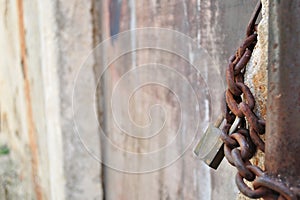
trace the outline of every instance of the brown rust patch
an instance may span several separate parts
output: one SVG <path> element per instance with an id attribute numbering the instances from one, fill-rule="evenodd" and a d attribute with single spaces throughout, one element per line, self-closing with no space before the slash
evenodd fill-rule
<path id="1" fill-rule="evenodd" d="M 257 100 L 258 106 L 260 110 L 260 113 L 261 117 L 265 119 L 266 117 L 266 108 L 267 90 L 267 83 L 266 85 L 267 75 L 266 70 L 262 69 L 263 70 L 258 71 L 258 73 L 254 74 L 253 79 L 253 85 L 258 95 L 259 95 Z"/>

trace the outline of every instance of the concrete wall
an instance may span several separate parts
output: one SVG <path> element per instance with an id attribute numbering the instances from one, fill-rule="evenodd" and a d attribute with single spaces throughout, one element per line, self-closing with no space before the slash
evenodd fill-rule
<path id="1" fill-rule="evenodd" d="M 72 69 L 75 73 L 77 68 L 76 64 L 82 60 L 92 48 L 92 30 L 90 9 L 92 5 L 82 1 L 79 9 L 68 12 L 73 6 L 74 1 L 67 2 L 49 1 L 33 1 L 1 1 L 1 31 L 1 47 L 1 54 L 5 55 L 1 61 L 1 118 L 2 128 L 1 132 L 7 136 L 12 158 L 18 168 L 18 177 L 23 184 L 23 199 L 78 199 L 94 197 L 101 198 L 101 192 L 100 169 L 99 165 L 92 166 L 93 161 L 81 147 L 73 131 L 71 103 L 71 87 L 74 76 Z M 77 43 L 80 47 L 76 50 L 71 44 Z M 80 27 L 75 28 L 74 23 Z M 86 176 L 87 170 L 90 176 Z"/>
<path id="2" fill-rule="evenodd" d="M 0 5 L 0 28 L 0 55 L 4 55 L 0 60 L 0 81 L 1 143 L 8 144 L 11 151 L 9 156 L 2 159 L 7 169 L 11 169 L 17 190 L 7 190 L 16 196 L 10 199 L 64 199 L 218 199 L 222 196 L 231 199 L 236 198 L 237 194 L 233 177 L 236 171 L 224 160 L 218 172 L 208 169 L 203 163 L 192 156 L 192 148 L 173 164 L 163 169 L 151 173 L 141 174 L 124 173 L 103 165 L 93 158 L 86 150 L 76 134 L 73 115 L 79 116 L 76 126 L 83 134 L 85 140 L 96 155 L 109 156 L 97 134 L 98 124 L 85 122 L 95 120 L 87 112 L 86 105 L 91 103 L 87 98 L 86 88 L 95 88 L 98 83 L 98 74 L 101 69 L 101 63 L 108 56 L 120 51 L 112 43 L 107 47 L 113 51 L 100 54 L 97 50 L 89 57 L 88 65 L 92 67 L 86 69 L 82 80 L 84 87 L 75 88 L 79 95 L 75 97 L 83 104 L 74 109 L 72 99 L 75 79 L 80 68 L 89 54 L 98 43 L 107 39 L 113 34 L 136 28 L 151 27 L 167 28 L 182 32 L 192 38 L 207 51 L 222 73 L 228 58 L 243 39 L 246 24 L 255 5 L 252 1 L 229 0 L 219 1 L 214 0 L 180 1 L 176 0 L 166 1 L 126 0 L 122 1 L 106 0 L 101 1 L 91 0 L 84 1 L 76 0 L 11 0 L 1 0 Z M 110 136 L 117 135 L 116 140 L 124 147 L 136 151 L 140 149 L 156 148 L 160 143 L 164 143 L 169 138 L 164 138 L 151 146 L 145 146 L 143 142 L 126 140 L 119 135 L 120 131 L 114 128 L 108 111 L 110 102 L 109 95 L 115 82 L 120 76 L 114 68 L 124 65 L 124 72 L 129 69 L 132 63 L 141 64 L 154 61 L 151 52 L 145 52 L 134 57 L 130 56 L 122 58 L 110 68 L 102 81 L 103 85 L 97 92 L 96 111 L 100 123 Z M 175 97 L 169 96 L 167 91 L 155 88 L 147 88 L 136 100 L 137 107 L 133 108 L 133 118 L 141 123 L 146 122 L 145 113 L 149 104 L 158 101 L 170 111 L 169 129 L 176 129 L 178 122 Z M 184 62 L 158 55 L 155 61 L 169 64 L 180 63 L 185 66 Z M 138 160 L 132 161 L 123 156 L 121 160 L 124 166 L 132 163 L 141 166 L 149 164 Z M 195 83 L 199 77 L 193 77 L 193 70 L 183 68 L 182 73 Z M 176 89 L 184 89 L 178 82 L 174 82 Z M 189 98 L 185 98 L 181 104 L 190 104 Z M 191 122 L 185 121 L 187 127 Z M 165 154 L 161 158 L 165 158 L 169 155 Z M 188 55 L 193 54 L 187 50 Z"/>

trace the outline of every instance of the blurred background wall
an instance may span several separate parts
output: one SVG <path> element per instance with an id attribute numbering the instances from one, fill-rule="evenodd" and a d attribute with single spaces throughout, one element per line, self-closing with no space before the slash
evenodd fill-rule
<path id="1" fill-rule="evenodd" d="M 86 87 L 97 87 L 99 79 L 97 74 L 101 67 L 100 61 L 119 51 L 115 45 L 119 39 L 110 37 L 121 32 L 138 28 L 151 27 L 167 28 L 181 32 L 192 38 L 207 51 L 214 63 L 223 75 L 229 57 L 243 39 L 246 24 L 257 1 L 245 0 L 148 0 L 42 0 L 0 0 L 0 111 L 1 115 L 0 144 L 2 149 L 8 148 L 0 157 L 1 173 L 0 199 L 156 199 L 236 199 L 237 193 L 233 177 L 236 171 L 224 161 L 218 171 L 210 170 L 192 155 L 192 147 L 188 149 L 184 155 L 170 166 L 153 172 L 138 174 L 127 173 L 107 167 L 96 160 L 88 153 L 75 133 L 73 114 L 77 112 L 87 121 L 92 116 L 85 116 L 85 106 L 79 107 L 74 111 L 72 104 L 72 95 L 76 75 L 89 54 L 89 65 L 94 66 L 87 70 L 83 77 Z M 167 56 L 155 56 L 146 50 L 137 56 L 125 56 L 108 68 L 107 73 L 101 80 L 101 85 L 96 92 L 96 114 L 101 125 L 109 135 L 114 135 L 115 141 L 123 147 L 135 151 L 157 147 L 157 143 L 146 147 L 143 142 L 125 139 L 113 125 L 110 114 L 110 95 L 115 83 L 121 76 L 116 69 L 124 66 L 124 73 L 133 63 L 137 65 L 154 61 L 166 62 L 170 64 L 180 62 Z M 146 120 L 147 105 L 159 100 L 168 109 L 171 117 L 168 126 L 176 128 L 179 122 L 175 98 L 163 89 L 147 88 L 140 96 L 136 97 L 132 113 L 133 118 L 143 124 Z M 99 127 L 93 124 L 78 122 L 77 126 L 84 132 L 85 139 L 96 154 L 114 159 L 102 146 L 98 134 L 89 134 L 97 131 Z M 100 55 L 98 50 L 91 52 L 98 44 L 106 39 L 111 40 L 109 47 L 110 51 Z M 192 81 L 197 81 L 198 77 L 182 63 L 182 73 Z M 132 163 L 141 167 L 145 164 L 138 160 L 129 160 L 124 156 L 120 162 L 125 166 Z M 85 88 L 78 88 L 79 99 L 85 104 Z M 173 81 L 176 88 L 183 89 L 180 83 Z M 189 104 L 189 98 L 185 98 L 180 104 Z M 163 142 L 169 138 L 165 137 L 159 142 Z M 185 125 L 190 126 L 188 120 Z"/>

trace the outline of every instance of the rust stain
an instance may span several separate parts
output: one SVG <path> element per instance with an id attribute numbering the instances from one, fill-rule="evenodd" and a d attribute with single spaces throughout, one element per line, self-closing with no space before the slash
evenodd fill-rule
<path id="1" fill-rule="evenodd" d="M 32 156 L 31 162 L 32 166 L 32 178 L 34 186 L 35 193 L 38 200 L 42 200 L 42 191 L 40 185 L 36 182 L 36 177 L 38 177 L 38 150 L 36 138 L 37 138 L 34 126 L 31 101 L 30 90 L 30 83 L 28 77 L 28 68 L 26 54 L 25 28 L 24 25 L 23 0 L 17 0 L 18 17 L 19 21 L 18 23 L 19 27 L 20 46 L 21 54 L 21 58 L 22 68 L 24 79 L 24 86 L 26 105 L 28 125 L 29 143 L 30 148 Z"/>
<path id="2" fill-rule="evenodd" d="M 258 105 L 260 109 L 260 114 L 262 117 L 262 118 L 266 119 L 266 108 L 267 90 L 267 86 L 266 82 L 267 78 L 267 74 L 264 69 L 260 69 L 258 73 L 254 74 L 253 78 L 253 82 L 254 88 L 255 88 L 258 95 L 257 100 Z"/>

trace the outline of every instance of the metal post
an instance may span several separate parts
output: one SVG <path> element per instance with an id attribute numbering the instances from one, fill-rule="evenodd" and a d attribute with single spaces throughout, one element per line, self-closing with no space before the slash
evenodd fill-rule
<path id="1" fill-rule="evenodd" d="M 300 195 L 300 1 L 296 0 L 271 0 L 269 7 L 269 49 L 268 80 L 268 92 L 266 136 L 266 153 L 265 162 L 266 170 L 272 175 L 283 180 L 289 187 L 294 194 Z"/>

